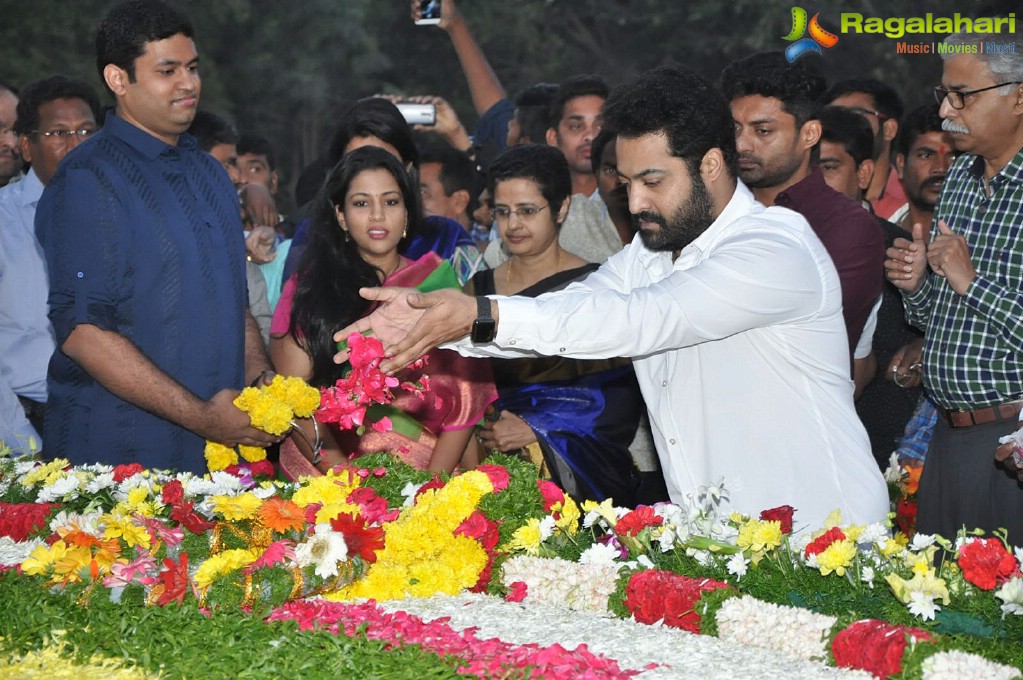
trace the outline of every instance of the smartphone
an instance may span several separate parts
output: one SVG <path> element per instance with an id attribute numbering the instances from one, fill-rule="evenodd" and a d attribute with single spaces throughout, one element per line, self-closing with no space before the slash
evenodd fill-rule
<path id="1" fill-rule="evenodd" d="M 408 124 L 415 125 L 434 126 L 436 121 L 436 110 L 433 104 L 400 103 L 396 105 Z"/>
<path id="2" fill-rule="evenodd" d="M 416 25 L 435 25 L 439 23 L 441 18 L 441 0 L 419 0 L 420 18 L 415 21 Z"/>

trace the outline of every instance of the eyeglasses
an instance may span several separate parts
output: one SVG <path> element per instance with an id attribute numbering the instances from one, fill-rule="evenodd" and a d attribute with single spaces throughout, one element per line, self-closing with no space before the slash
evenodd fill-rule
<path id="1" fill-rule="evenodd" d="M 891 117 L 875 110 L 867 109 L 860 107 L 847 107 L 848 110 L 855 113 L 863 116 L 870 115 L 877 117 L 879 121 L 883 122 L 891 118 Z"/>
<path id="2" fill-rule="evenodd" d="M 540 212 L 550 206 L 535 207 L 533 206 L 524 206 L 513 210 L 503 207 L 496 207 L 491 210 L 492 216 L 498 221 L 503 222 L 508 220 L 513 213 L 523 221 L 528 221 L 535 217 Z"/>
<path id="3" fill-rule="evenodd" d="M 83 128 L 76 130 L 65 130 L 61 129 L 48 131 L 34 130 L 29 134 L 37 135 L 63 142 L 68 142 L 71 138 L 76 137 L 82 140 L 86 139 L 95 133 L 97 130 L 93 128 Z"/>
<path id="4" fill-rule="evenodd" d="M 1009 81 L 987 87 L 968 91 L 964 91 L 948 90 L 940 86 L 934 87 L 934 93 L 936 101 L 940 106 L 946 99 L 953 109 L 960 110 L 964 108 L 966 103 L 965 99 L 969 96 L 1002 87 L 1008 85 L 1021 84 L 1022 81 Z"/>

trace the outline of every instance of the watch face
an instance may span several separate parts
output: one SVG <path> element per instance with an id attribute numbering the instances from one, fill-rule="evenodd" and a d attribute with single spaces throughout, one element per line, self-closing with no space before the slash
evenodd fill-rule
<path id="1" fill-rule="evenodd" d="M 475 343 L 485 343 L 493 341 L 496 334 L 496 322 L 492 319 L 476 319 L 473 323 L 470 339 Z"/>

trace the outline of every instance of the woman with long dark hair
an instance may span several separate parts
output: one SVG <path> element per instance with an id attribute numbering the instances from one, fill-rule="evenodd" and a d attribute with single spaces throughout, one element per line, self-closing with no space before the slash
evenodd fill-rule
<path id="1" fill-rule="evenodd" d="M 371 305 L 358 295 L 359 288 L 383 285 L 415 286 L 443 275 L 450 265 L 431 252 L 412 262 L 400 254 L 403 243 L 414 235 L 422 220 L 416 188 L 398 158 L 380 147 L 366 146 L 347 153 L 331 172 L 318 198 L 310 228 L 310 240 L 296 273 L 286 283 L 271 326 L 271 355 L 278 373 L 302 377 L 318 388 L 332 386 L 345 370 L 331 360 L 336 350 L 331 335 L 371 311 Z M 311 474 L 361 454 L 383 450 L 392 451 L 412 465 L 434 471 L 450 471 L 460 464 L 470 466 L 475 462 L 465 456 L 474 426 L 495 396 L 487 362 L 464 358 L 451 351 L 433 351 L 427 370 L 432 385 L 426 399 L 403 393 L 394 404 L 422 428 L 415 436 L 368 431 L 363 437 L 310 421 L 301 424 L 304 435 L 294 436 L 282 448 L 281 463 L 288 474 Z M 313 451 L 309 444 L 318 438 L 323 441 L 322 451 Z M 458 285 L 452 271 L 450 285 Z"/>

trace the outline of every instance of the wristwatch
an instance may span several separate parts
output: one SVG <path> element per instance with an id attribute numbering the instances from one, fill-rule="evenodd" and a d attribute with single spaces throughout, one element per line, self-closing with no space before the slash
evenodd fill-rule
<path id="1" fill-rule="evenodd" d="M 484 296 L 477 296 L 477 316 L 472 325 L 470 338 L 473 343 L 488 343 L 493 341 L 496 335 L 496 323 L 491 314 L 491 300 Z"/>

